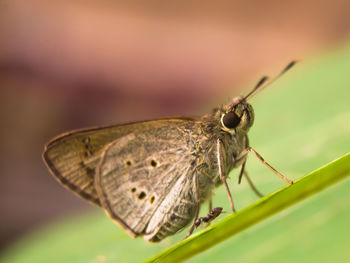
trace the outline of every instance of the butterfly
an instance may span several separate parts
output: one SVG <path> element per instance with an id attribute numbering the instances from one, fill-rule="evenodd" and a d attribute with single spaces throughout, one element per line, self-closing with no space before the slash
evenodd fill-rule
<path id="1" fill-rule="evenodd" d="M 211 198 L 213 190 L 224 183 L 233 212 L 235 212 L 234 203 L 226 179 L 231 170 L 240 167 L 239 182 L 244 174 L 251 183 L 245 171 L 246 158 L 249 152 L 254 153 L 264 164 L 288 183 L 294 183 L 272 168 L 249 144 L 248 132 L 254 121 L 253 107 L 246 101 L 265 85 L 268 78 L 264 76 L 247 96 L 233 98 L 229 104 L 220 106 L 210 113 L 198 118 L 170 118 L 130 123 L 111 126 L 79 130 L 63 134 L 55 138 L 46 145 L 43 155 L 44 161 L 55 178 L 66 187 L 82 198 L 104 208 L 107 214 L 133 237 L 142 236 L 146 241 L 157 242 L 182 230 L 192 222 L 192 226 L 187 234 L 188 237 L 195 229 L 201 204 Z M 273 81 L 293 66 L 296 61 L 292 61 Z"/>

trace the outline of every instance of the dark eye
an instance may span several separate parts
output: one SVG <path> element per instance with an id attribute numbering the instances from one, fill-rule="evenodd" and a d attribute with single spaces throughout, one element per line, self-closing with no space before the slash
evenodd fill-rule
<path id="1" fill-rule="evenodd" d="M 229 112 L 224 115 L 222 120 L 225 127 L 229 128 L 230 129 L 237 127 L 240 122 L 241 119 L 233 112 Z"/>

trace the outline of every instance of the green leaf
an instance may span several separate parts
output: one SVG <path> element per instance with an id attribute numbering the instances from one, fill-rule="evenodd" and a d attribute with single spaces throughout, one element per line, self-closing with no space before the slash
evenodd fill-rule
<path id="1" fill-rule="evenodd" d="M 313 59 L 305 59 L 272 85 L 259 93 L 251 100 L 256 116 L 255 123 L 249 134 L 251 146 L 256 150 L 281 173 L 294 180 L 348 153 L 350 149 L 350 109 L 349 105 L 350 91 L 350 43 L 345 47 Z M 238 213 L 234 215 L 223 214 L 213 222 L 213 229 L 188 240 L 189 244 L 199 237 L 199 245 L 204 247 L 217 241 L 206 236 L 217 231 L 218 240 L 225 238 L 239 227 L 237 220 L 242 224 L 242 229 L 250 224 L 255 224 L 193 258 L 193 262 L 248 262 L 252 263 L 265 262 L 349 262 L 350 235 L 349 231 L 350 213 L 350 180 L 345 180 L 256 224 L 257 220 L 261 220 L 268 213 L 275 213 L 278 209 L 269 206 L 283 201 L 291 204 L 288 198 L 294 196 L 298 199 L 300 194 L 310 186 L 309 192 L 316 187 L 312 176 L 303 179 L 296 184 L 267 197 L 255 203 L 258 199 L 244 180 L 241 185 L 237 184 L 238 171 L 232 171 L 229 183 Z M 158 244 L 152 244 L 140 239 L 134 240 L 105 216 L 102 210 L 96 208 L 93 212 L 70 218 L 63 218 L 24 237 L 3 251 L 0 261 L 16 263 L 46 262 L 55 263 L 104 262 L 139 262 L 155 255 L 175 245 L 184 238 L 185 231 L 167 239 Z M 287 185 L 252 156 L 248 156 L 247 171 L 257 187 L 265 194 L 273 192 Z M 222 206 L 226 212 L 231 210 L 224 187 L 220 187 L 215 191 L 214 206 Z M 326 169 L 328 176 L 335 176 L 340 173 L 339 161 L 348 159 L 348 155 L 329 166 L 332 170 Z M 250 84 L 246 84 L 247 90 L 256 83 L 253 79 Z M 247 211 L 256 210 L 256 215 L 247 215 Z M 200 214 L 208 214 L 204 205 Z M 315 181 L 327 184 L 335 181 L 322 181 Z M 274 71 L 268 69 L 260 75 Z M 238 94 L 228 94 L 227 98 L 233 96 Z"/>
<path id="2" fill-rule="evenodd" d="M 350 175 L 350 153 L 345 156 L 313 172 L 299 180 L 292 185 L 287 186 L 278 191 L 263 198 L 257 202 L 242 210 L 237 213 L 227 217 L 219 223 L 208 228 L 197 235 L 185 240 L 166 250 L 146 262 L 181 262 L 219 243 L 270 216 L 312 195 Z"/>

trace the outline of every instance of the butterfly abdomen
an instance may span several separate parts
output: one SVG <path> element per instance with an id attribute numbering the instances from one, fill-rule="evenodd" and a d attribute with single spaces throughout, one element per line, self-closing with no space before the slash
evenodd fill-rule
<path id="1" fill-rule="evenodd" d="M 166 219 L 163 224 L 157 232 L 149 241 L 154 242 L 158 242 L 166 237 L 174 234 L 178 232 L 188 225 L 192 220 L 194 216 L 196 207 L 194 202 L 191 202 L 185 199 L 182 199 L 166 217 Z"/>

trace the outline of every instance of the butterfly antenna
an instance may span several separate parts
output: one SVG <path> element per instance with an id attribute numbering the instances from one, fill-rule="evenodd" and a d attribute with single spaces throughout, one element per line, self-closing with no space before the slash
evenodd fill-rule
<path id="1" fill-rule="evenodd" d="M 242 100 L 244 101 L 248 99 L 254 95 L 259 91 L 271 84 L 275 81 L 294 66 L 297 62 L 296 60 L 293 60 L 275 77 L 268 82 L 267 82 L 269 78 L 266 76 L 262 77 L 253 89 L 253 90 L 248 93 Z"/>

